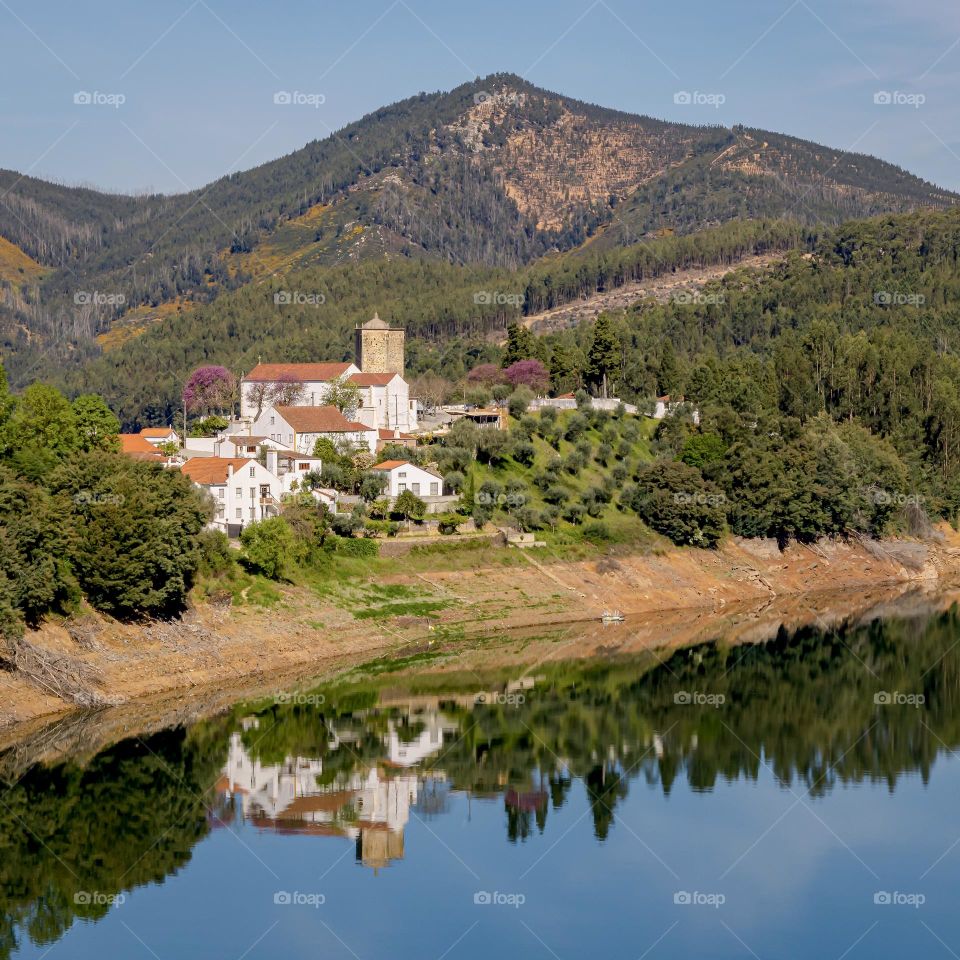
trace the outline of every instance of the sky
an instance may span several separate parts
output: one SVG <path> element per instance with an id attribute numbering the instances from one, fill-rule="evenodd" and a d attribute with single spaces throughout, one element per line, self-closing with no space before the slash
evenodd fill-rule
<path id="1" fill-rule="evenodd" d="M 960 5 L 953 0 L 694 0 L 668 3 L 645 0 L 358 0 L 266 0 L 140 0 L 0 0 L 0 167 L 56 181 L 122 192 L 180 192 L 289 153 L 384 105 L 422 91 L 445 90 L 500 70 L 517 73 L 540 87 L 609 107 L 681 122 L 750 126 L 787 133 L 846 150 L 876 155 L 946 188 L 960 190 Z"/>

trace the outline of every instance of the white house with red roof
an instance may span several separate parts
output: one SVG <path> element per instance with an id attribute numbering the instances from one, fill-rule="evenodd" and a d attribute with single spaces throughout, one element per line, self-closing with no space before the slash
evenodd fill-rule
<path id="1" fill-rule="evenodd" d="M 251 433 L 268 438 L 297 453 L 312 454 L 317 441 L 322 438 L 330 439 L 337 447 L 348 445 L 363 447 L 374 454 L 379 437 L 378 430 L 358 421 L 348 419 L 334 406 L 278 406 L 265 409 L 251 427 Z"/>
<path id="2" fill-rule="evenodd" d="M 386 460 L 372 467 L 371 471 L 380 472 L 386 476 L 388 483 L 385 494 L 393 499 L 408 489 L 418 497 L 439 497 L 443 495 L 443 478 L 433 470 L 423 468 L 402 460 Z"/>
<path id="3" fill-rule="evenodd" d="M 180 469 L 182 473 L 211 495 L 215 508 L 215 514 L 211 526 L 231 535 L 236 535 L 245 525 L 278 515 L 283 485 L 279 478 L 256 460 L 245 458 L 199 457 L 190 458 Z"/>

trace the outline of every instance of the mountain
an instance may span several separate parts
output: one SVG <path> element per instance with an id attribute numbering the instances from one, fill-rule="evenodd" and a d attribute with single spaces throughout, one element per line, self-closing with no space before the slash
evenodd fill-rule
<path id="1" fill-rule="evenodd" d="M 683 125 L 606 109 L 539 89 L 512 75 L 500 73 L 444 93 L 419 95 L 374 112 L 329 137 L 279 159 L 182 195 L 130 197 L 58 185 L 0 170 L 0 348 L 14 383 L 24 383 L 40 368 L 88 361 L 100 352 L 234 288 L 296 270 L 368 260 L 430 260 L 463 267 L 515 270 L 553 253 L 583 246 L 608 249 L 638 242 L 651 234 L 690 233 L 735 219 L 790 218 L 804 224 L 832 224 L 877 213 L 952 206 L 960 199 L 885 162 L 758 130 Z"/>

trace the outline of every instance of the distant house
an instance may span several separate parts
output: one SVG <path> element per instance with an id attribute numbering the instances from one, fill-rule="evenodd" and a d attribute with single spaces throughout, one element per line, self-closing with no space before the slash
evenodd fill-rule
<path id="1" fill-rule="evenodd" d="M 699 410 L 691 404 L 689 404 L 683 396 L 673 398 L 668 394 L 655 399 L 653 408 L 652 419 L 661 420 L 669 416 L 673 416 L 681 412 L 685 409 L 689 409 L 694 424 L 699 424 L 700 420 Z"/>
<path id="2" fill-rule="evenodd" d="M 138 433 L 136 434 L 119 434 L 120 449 L 122 453 L 134 459 L 164 463 L 168 458 L 158 450 L 155 445 Z"/>
<path id="3" fill-rule="evenodd" d="M 141 430 L 139 435 L 156 447 L 165 443 L 176 443 L 179 447 L 180 441 L 180 437 L 172 427 L 162 427 L 160 428 L 145 428 Z"/>
<path id="4" fill-rule="evenodd" d="M 317 440 L 327 438 L 336 443 L 347 442 L 367 449 L 371 453 L 375 452 L 378 439 L 378 431 L 362 423 L 349 420 L 333 406 L 279 406 L 267 408 L 252 425 L 252 433 L 266 437 L 294 452 L 312 454 Z"/>
<path id="5" fill-rule="evenodd" d="M 317 363 L 260 363 L 241 380 L 241 417 L 255 419 L 268 407 L 276 402 L 272 392 L 296 384 L 302 385 L 300 396 L 293 398 L 299 406 L 322 406 L 325 402 L 326 393 L 331 383 L 361 372 L 358 366 L 349 362 L 321 362 Z"/>
<path id="6" fill-rule="evenodd" d="M 417 444 L 417 440 L 416 436 L 402 432 L 398 430 L 384 429 L 382 428 L 378 430 L 378 438 L 376 452 L 382 450 L 384 446 L 388 445 L 405 447 L 413 449 Z"/>
<path id="7" fill-rule="evenodd" d="M 242 530 L 243 526 L 278 514 L 282 487 L 279 478 L 256 460 L 244 458 L 201 457 L 190 458 L 181 468 L 182 473 L 211 495 L 215 506 L 215 515 L 211 526 L 234 536 Z"/>
<path id="8" fill-rule="evenodd" d="M 443 478 L 434 471 L 416 466 L 406 461 L 396 460 L 387 460 L 376 465 L 370 470 L 385 474 L 388 482 L 386 493 L 392 500 L 408 489 L 418 497 L 439 497 L 443 495 Z"/>

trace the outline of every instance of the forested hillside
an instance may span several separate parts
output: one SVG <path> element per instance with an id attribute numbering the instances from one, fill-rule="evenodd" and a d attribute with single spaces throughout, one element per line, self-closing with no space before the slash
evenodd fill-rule
<path id="1" fill-rule="evenodd" d="M 810 226 L 874 213 L 953 204 L 957 198 L 887 163 L 756 130 L 693 127 L 608 110 L 537 89 L 519 78 L 505 73 L 464 85 L 448 93 L 421 94 L 375 112 L 331 136 L 274 161 L 181 195 L 128 197 L 57 185 L 0 170 L 0 234 L 43 269 L 0 277 L 0 350 L 14 384 L 27 383 L 39 371 L 89 360 L 99 352 L 98 335 L 111 342 L 126 317 L 149 324 L 168 316 L 173 303 L 208 303 L 222 293 L 273 273 L 369 260 L 427 259 L 465 267 L 516 270 L 556 251 L 572 250 L 588 240 L 603 248 L 634 244 L 654 229 L 689 233 L 736 218 L 789 218 Z"/>

